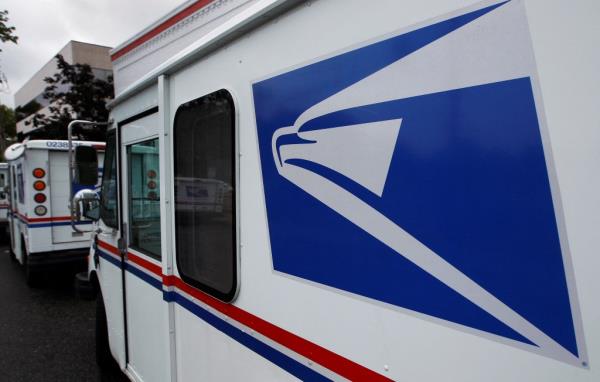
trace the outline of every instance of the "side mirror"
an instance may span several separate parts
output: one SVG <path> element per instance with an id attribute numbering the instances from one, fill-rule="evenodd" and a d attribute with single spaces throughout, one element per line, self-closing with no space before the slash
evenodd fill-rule
<path id="1" fill-rule="evenodd" d="M 75 148 L 74 169 L 74 182 L 79 185 L 86 186 L 95 186 L 98 181 L 98 159 L 96 150 L 92 147 L 88 146 L 78 146 Z"/>
<path id="2" fill-rule="evenodd" d="M 73 203 L 75 210 L 75 214 L 78 221 L 80 221 L 82 216 L 86 218 L 90 219 L 94 221 L 98 221 L 100 217 L 100 200 L 99 196 L 95 191 L 87 189 L 83 189 L 76 193 L 73 199 Z"/>

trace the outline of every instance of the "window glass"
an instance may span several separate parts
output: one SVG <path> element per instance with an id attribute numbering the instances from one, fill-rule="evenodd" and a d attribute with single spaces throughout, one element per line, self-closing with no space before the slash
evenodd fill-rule
<path id="1" fill-rule="evenodd" d="M 13 202 L 17 200 L 17 190 L 18 188 L 16 180 L 16 171 L 15 166 L 11 166 L 12 182 L 12 186 L 11 190 L 12 194 L 11 202 Z M 12 207 L 12 208 L 16 208 L 16 205 Z"/>
<path id="2" fill-rule="evenodd" d="M 129 182 L 128 192 L 129 196 L 129 222 L 130 246 L 160 260 L 161 250 L 160 204 L 159 144 L 158 137 L 151 140 L 131 145 L 127 147 L 128 176 Z"/>
<path id="3" fill-rule="evenodd" d="M 224 301 L 232 301 L 237 287 L 235 202 L 235 136 L 233 100 L 227 90 L 221 90 L 187 103 L 179 107 L 175 116 L 174 131 L 175 210 L 177 262 L 179 271 L 185 281 Z"/>
<path id="4" fill-rule="evenodd" d="M 17 167 L 17 185 L 18 191 L 17 189 L 18 195 L 18 200 L 20 204 L 24 204 L 24 179 L 22 167 L 22 164 L 18 164 Z"/>
<path id="5" fill-rule="evenodd" d="M 116 147 L 116 134 L 114 129 L 107 134 L 106 150 L 104 158 L 102 184 L 101 189 L 100 212 L 100 216 L 105 225 L 114 228 L 118 228 L 117 215 L 117 182 L 116 159 L 115 153 Z"/>

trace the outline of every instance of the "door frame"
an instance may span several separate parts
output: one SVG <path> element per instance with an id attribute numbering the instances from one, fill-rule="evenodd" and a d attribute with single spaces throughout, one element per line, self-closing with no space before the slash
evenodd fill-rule
<path id="1" fill-rule="evenodd" d="M 15 196 L 14 192 L 16 184 L 16 177 L 14 174 L 15 170 L 14 165 L 15 164 L 9 163 L 8 168 L 8 178 L 9 178 L 7 182 L 10 186 L 8 198 L 9 204 L 7 217 L 9 226 L 9 231 L 11 250 L 16 256 L 17 241 L 16 236 L 16 227 L 15 216 L 17 209 L 15 202 Z"/>
<path id="2" fill-rule="evenodd" d="M 126 229 L 124 220 L 123 180 L 122 166 L 125 160 L 122 156 L 122 150 L 126 147 L 123 145 L 122 132 L 124 126 L 150 115 L 154 114 L 159 112 L 159 106 L 154 106 L 144 111 L 127 118 L 117 123 L 116 134 L 116 160 L 117 174 L 118 204 L 119 248 L 121 263 L 121 275 L 123 314 L 124 342 L 125 358 L 125 367 L 129 366 L 129 349 L 128 326 L 127 302 L 126 289 L 126 267 L 128 243 L 128 232 Z"/>

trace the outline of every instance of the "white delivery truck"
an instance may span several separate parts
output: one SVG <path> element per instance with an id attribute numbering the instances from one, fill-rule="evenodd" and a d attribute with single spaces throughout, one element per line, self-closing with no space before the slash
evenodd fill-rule
<path id="1" fill-rule="evenodd" d="M 8 217 L 9 204 L 8 203 L 7 185 L 8 175 L 8 167 L 7 163 L 0 163 L 0 235 L 7 233 L 8 221 L 7 217 Z"/>
<path id="2" fill-rule="evenodd" d="M 101 171 L 98 167 L 98 158 L 103 159 L 104 143 L 76 141 L 74 145 L 88 148 L 92 153 L 88 164 L 80 160 L 79 166 L 89 166 L 93 169 L 88 177 L 69 182 L 69 141 L 55 140 L 30 140 L 23 143 L 17 143 L 10 146 L 5 151 L 9 172 L 7 184 L 8 188 L 10 213 L 8 217 L 12 255 L 24 266 L 27 284 L 34 285 L 39 281 L 40 274 L 49 268 L 85 264 L 85 259 L 89 252 L 90 233 L 82 232 L 85 227 L 91 227 L 92 220 L 80 221 L 72 226 L 70 205 L 72 194 L 80 189 L 94 189 L 99 186 Z"/>
<path id="3" fill-rule="evenodd" d="M 600 61 L 599 2 L 591 1 L 362 0 L 232 1 L 189 1 L 112 52 L 117 97 L 112 104 L 101 196 L 84 190 L 75 198 L 79 213 L 98 221 L 87 274 L 98 295 L 97 346 L 99 361 L 114 358 L 133 381 L 279 381 L 292 380 L 507 381 L 600 381 L 599 228 Z"/>

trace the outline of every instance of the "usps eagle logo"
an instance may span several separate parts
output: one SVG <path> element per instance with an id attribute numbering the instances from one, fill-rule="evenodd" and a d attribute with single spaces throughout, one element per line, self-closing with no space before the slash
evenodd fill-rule
<path id="1" fill-rule="evenodd" d="M 252 84 L 269 231 L 274 270 L 438 319 L 465 330 L 579 366 L 585 363 L 583 339 L 551 155 L 535 73 L 535 64 L 523 2 L 517 0 L 481 5 L 376 41 L 371 41 Z"/>

